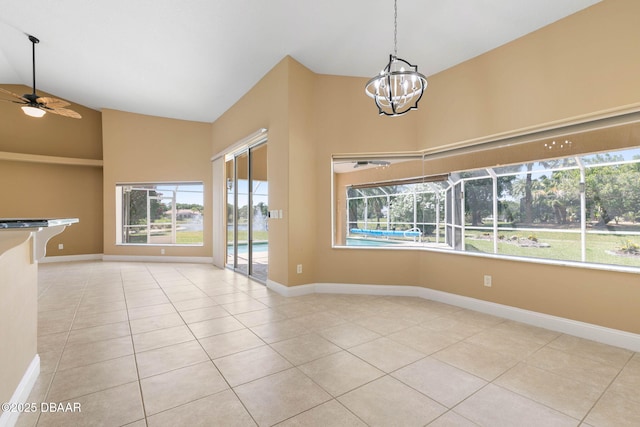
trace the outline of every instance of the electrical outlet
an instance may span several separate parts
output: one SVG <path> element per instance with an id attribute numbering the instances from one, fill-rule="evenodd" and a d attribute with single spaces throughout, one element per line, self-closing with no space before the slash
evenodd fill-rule
<path id="1" fill-rule="evenodd" d="M 64 245 L 61 243 L 59 244 L 58 245 L 58 250 L 62 250 L 64 249 Z"/>
<path id="2" fill-rule="evenodd" d="M 492 285 L 492 276 L 490 275 L 484 275 L 484 286 L 487 287 L 491 287 Z"/>
<path id="3" fill-rule="evenodd" d="M 165 253 L 165 249 L 163 248 L 162 247 L 160 251 L 161 255 L 164 255 Z"/>
<path id="4" fill-rule="evenodd" d="M 297 267 L 297 274 L 302 274 L 302 264 L 298 264 Z"/>

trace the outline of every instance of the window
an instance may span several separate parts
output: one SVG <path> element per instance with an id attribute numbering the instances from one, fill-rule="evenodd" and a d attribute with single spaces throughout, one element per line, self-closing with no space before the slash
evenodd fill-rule
<path id="1" fill-rule="evenodd" d="M 455 165 L 450 159 L 437 163 L 415 158 L 334 158 L 334 245 L 392 249 L 417 249 L 432 248 L 485 254 L 634 267 L 640 267 L 640 146 L 593 152 L 575 152 L 570 139 L 563 139 L 564 143 L 540 142 L 538 149 L 532 149 L 533 143 L 527 143 L 516 155 L 526 151 L 542 158 L 523 162 L 446 172 L 442 175 L 428 175 L 424 171 Z M 616 146 L 611 140 L 603 139 L 602 146 Z M 631 139 L 635 132 L 628 132 Z"/>
<path id="2" fill-rule="evenodd" d="M 117 229 L 116 244 L 155 245 L 203 245 L 203 183 L 157 183 L 155 184 L 117 184 L 116 189 L 116 219 Z"/>

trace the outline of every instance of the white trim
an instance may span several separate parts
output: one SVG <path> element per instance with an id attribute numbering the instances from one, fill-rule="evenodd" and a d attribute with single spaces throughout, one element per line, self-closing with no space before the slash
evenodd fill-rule
<path id="1" fill-rule="evenodd" d="M 103 160 L 92 159 L 74 158 L 30 154 L 9 152 L 0 152 L 0 160 L 23 162 L 51 164 L 77 166 L 103 167 Z"/>
<path id="2" fill-rule="evenodd" d="M 11 399 L 6 403 L 27 403 L 27 400 L 35 384 L 40 372 L 40 359 L 37 353 L 26 370 Z M 21 412 L 0 412 L 0 427 L 13 427 L 16 423 Z"/>
<path id="3" fill-rule="evenodd" d="M 177 256 L 148 256 L 126 255 L 102 255 L 102 261 L 112 261 L 135 262 L 159 262 L 182 263 L 194 263 L 213 264 L 213 257 L 199 257 Z"/>
<path id="4" fill-rule="evenodd" d="M 355 294 L 417 297 L 440 302 L 504 318 L 602 343 L 627 349 L 636 352 L 640 352 L 640 335 L 628 332 L 528 310 L 440 291 L 416 286 L 404 286 L 382 285 L 327 283 L 310 284 L 290 287 L 268 280 L 267 287 L 283 296 L 298 296 L 315 293 Z"/>
<path id="5" fill-rule="evenodd" d="M 234 143 L 228 147 L 212 156 L 210 160 L 213 161 L 221 157 L 225 158 L 224 157 L 235 152 L 243 150 L 259 143 L 266 139 L 267 139 L 267 128 L 261 128 L 249 135 Z"/>
<path id="6" fill-rule="evenodd" d="M 272 280 L 267 279 L 266 286 L 270 289 L 285 297 L 292 297 L 310 294 L 315 292 L 315 284 L 301 285 L 290 287 L 288 287 Z"/>
<path id="7" fill-rule="evenodd" d="M 78 255 L 56 256 L 46 256 L 37 262 L 41 264 L 48 263 L 74 262 L 79 261 L 84 261 L 103 260 L 103 254 L 84 254 L 82 255 Z"/>

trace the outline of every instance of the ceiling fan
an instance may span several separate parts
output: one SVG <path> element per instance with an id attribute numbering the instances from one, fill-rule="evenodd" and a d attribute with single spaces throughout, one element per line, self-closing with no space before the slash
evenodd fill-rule
<path id="1" fill-rule="evenodd" d="M 19 104 L 23 104 L 22 108 L 25 114 L 34 117 L 42 117 L 48 112 L 67 117 L 80 119 L 81 115 L 75 111 L 65 108 L 72 104 L 62 100 L 50 97 L 41 97 L 36 94 L 35 61 L 35 44 L 39 43 L 39 39 L 31 35 L 27 35 L 32 44 L 33 85 L 33 92 L 30 94 L 25 94 L 21 96 L 0 87 L 0 91 L 20 100 L 21 101 L 8 101 Z"/>

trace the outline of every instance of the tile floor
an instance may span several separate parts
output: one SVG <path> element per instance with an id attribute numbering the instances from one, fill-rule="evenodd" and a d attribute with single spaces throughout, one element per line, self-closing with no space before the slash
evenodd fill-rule
<path id="1" fill-rule="evenodd" d="M 242 276 L 207 265 L 85 262 L 39 265 L 39 351 L 42 371 L 28 402 L 80 402 L 82 413 L 26 413 L 18 419 L 18 426 L 79 426 L 83 425 L 128 426 L 444 426 L 639 426 L 640 418 L 640 354 L 419 298 L 316 294 L 287 299 Z"/>

